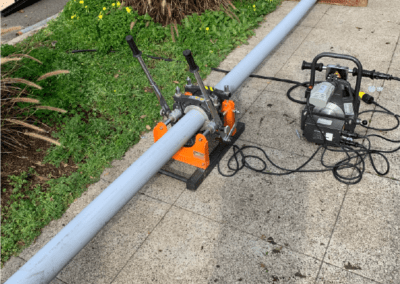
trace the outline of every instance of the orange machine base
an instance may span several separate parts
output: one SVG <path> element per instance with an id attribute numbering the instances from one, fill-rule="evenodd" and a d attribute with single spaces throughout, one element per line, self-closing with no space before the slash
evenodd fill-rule
<path id="1" fill-rule="evenodd" d="M 180 161 L 198 168 L 205 169 L 210 165 L 209 152 L 208 141 L 204 135 L 200 133 L 196 135 L 196 140 L 195 144 L 191 147 L 182 147 L 172 158 L 175 160 Z M 167 127 L 163 122 L 159 122 L 153 130 L 154 142 L 156 142 L 168 131 Z"/>

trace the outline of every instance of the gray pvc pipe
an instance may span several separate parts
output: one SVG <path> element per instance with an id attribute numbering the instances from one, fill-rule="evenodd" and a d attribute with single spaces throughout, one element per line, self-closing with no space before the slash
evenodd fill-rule
<path id="1" fill-rule="evenodd" d="M 222 79 L 215 87 L 220 90 L 224 90 L 224 86 L 228 84 L 230 92 L 235 92 L 239 87 L 264 60 L 298 23 L 315 3 L 318 0 L 302 0 L 263 40 Z"/>
<path id="2" fill-rule="evenodd" d="M 63 268 L 104 226 L 148 181 L 151 177 L 155 175 L 188 140 L 201 128 L 205 121 L 205 117 L 198 110 L 190 110 L 163 136 L 154 144 L 80 213 L 8 280 L 5 284 L 39 284 L 51 282 Z"/>

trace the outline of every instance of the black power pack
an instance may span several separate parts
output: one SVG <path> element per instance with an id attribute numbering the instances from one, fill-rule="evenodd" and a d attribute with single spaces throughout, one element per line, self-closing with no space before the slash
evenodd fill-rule
<path id="1" fill-rule="evenodd" d="M 323 53 L 318 55 L 314 58 L 313 63 L 308 63 L 303 60 L 302 70 L 307 69 L 311 69 L 311 77 L 310 84 L 306 91 L 307 105 L 302 112 L 301 123 L 301 128 L 303 131 L 303 136 L 310 142 L 318 144 L 324 144 L 332 146 L 339 146 L 344 142 L 342 136 L 343 130 L 347 133 L 353 133 L 358 122 L 359 124 L 358 116 L 360 103 L 359 94 L 362 75 L 362 67 L 360 62 L 355 58 L 351 56 L 331 53 Z M 338 65 L 331 65 L 325 66 L 321 63 L 317 64 L 317 61 L 322 57 L 330 57 L 350 60 L 354 62 L 358 68 L 350 69 L 346 67 Z M 326 70 L 326 75 L 325 81 L 314 85 L 315 79 L 315 70 L 321 71 Z M 349 71 L 352 73 L 357 72 L 357 81 L 355 91 L 347 80 Z"/>

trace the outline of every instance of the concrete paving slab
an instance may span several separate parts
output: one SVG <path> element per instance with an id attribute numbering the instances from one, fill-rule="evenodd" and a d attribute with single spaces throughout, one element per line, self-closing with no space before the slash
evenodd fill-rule
<path id="1" fill-rule="evenodd" d="M 248 78 L 236 92 L 232 95 L 232 99 L 235 103 L 235 108 L 241 112 L 235 116 L 237 120 L 241 121 L 244 115 L 250 108 L 257 98 L 262 94 L 262 90 L 265 89 L 269 81 L 257 78 Z"/>
<path id="2" fill-rule="evenodd" d="M 367 64 L 368 63 L 390 62 L 400 32 L 397 33 L 391 36 L 388 35 L 368 34 L 363 35 L 357 31 L 347 31 L 344 37 L 342 30 L 337 30 L 333 28 L 329 30 L 315 27 L 294 54 L 296 56 L 300 56 L 313 58 L 316 55 L 323 52 L 332 52 L 351 55 L 359 59 L 362 63 Z M 310 56 L 310 51 L 312 51 L 312 55 Z M 378 68 L 375 63 L 376 69 Z"/>
<path id="3" fill-rule="evenodd" d="M 27 262 L 19 257 L 12 256 L 5 264 L 4 266 L 1 270 L 1 284 L 5 283 L 16 271 L 26 263 Z"/>
<path id="4" fill-rule="evenodd" d="M 315 283 L 318 284 L 326 284 L 330 283 L 335 284 L 343 283 L 350 284 L 374 284 L 381 283 L 356 274 L 351 271 L 339 268 L 335 266 L 325 263 L 323 263 L 317 279 Z"/>
<path id="5" fill-rule="evenodd" d="M 286 246 L 292 250 L 311 256 L 322 259 L 342 201 L 346 186 L 337 182 L 330 172 L 324 173 L 313 173 L 295 174 L 287 176 L 272 176 L 260 174 L 244 169 L 231 178 L 222 177 L 215 169 L 196 192 L 184 191 L 177 201 L 175 205 L 215 221 L 227 224 L 258 237 L 264 236 L 273 238 L 279 245 Z M 292 154 L 263 147 L 273 162 L 281 166 L 294 169 L 303 163 L 308 159 Z M 221 162 L 221 171 L 225 174 L 229 173 L 226 163 L 234 151 L 230 150 Z M 307 169 L 321 169 L 319 162 L 312 162 Z M 275 172 L 273 167 L 269 165 L 268 170 Z M 241 141 L 238 146 L 249 143 Z M 251 165 L 260 169 L 260 165 L 252 164 Z M 253 155 L 262 155 L 260 152 Z"/>
<path id="6" fill-rule="evenodd" d="M 298 138 L 296 131 L 301 135 L 300 121 L 301 119 L 301 106 L 290 102 L 288 99 L 284 98 L 282 93 L 276 93 L 269 91 L 263 93 L 256 100 L 249 111 L 243 116 L 242 121 L 247 125 L 242 140 L 258 143 L 273 148 L 306 156 L 311 156 L 314 151 L 319 147 L 310 143 L 303 139 Z"/>
<path id="7" fill-rule="evenodd" d="M 297 253 L 277 245 L 273 245 L 264 240 L 228 226 L 179 208 L 173 207 L 160 224 L 112 283 L 131 283 L 134 278 L 136 283 L 148 283 L 149 281 L 163 283 L 235 283 L 239 282 L 250 283 L 267 283 L 279 280 L 288 283 L 308 283 L 315 278 L 320 264 L 319 260 Z"/>
<path id="8" fill-rule="evenodd" d="M 297 26 L 292 31 L 267 57 L 259 66 L 253 73 L 258 75 L 267 76 L 274 76 L 282 67 L 285 64 L 311 31 L 313 29 L 309 27 Z"/>
<path id="9" fill-rule="evenodd" d="M 170 205 L 140 194 L 132 198 L 126 206 L 111 219 L 109 223 L 84 247 L 59 274 L 58 278 L 65 282 L 70 284 L 77 283 L 110 283 L 119 272 L 128 260 L 142 244 L 151 233 L 172 205 Z"/>
<path id="10" fill-rule="evenodd" d="M 331 7 L 331 5 L 323 4 L 314 5 L 301 21 L 299 22 L 298 26 L 311 27 L 315 27 L 319 22 L 323 16 Z M 298 2 L 284 1 L 275 12 L 268 15 L 266 17 L 267 20 L 272 23 L 277 24 L 298 4 Z"/>
<path id="11" fill-rule="evenodd" d="M 14 273 L 18 271 L 18 269 L 22 267 L 26 262 L 26 261 L 18 257 L 11 257 L 9 261 L 7 261 L 5 265 L 1 270 L 1 284 L 5 283 Z M 65 284 L 65 282 L 63 282 L 57 278 L 55 278 L 48 284 Z"/>
<path id="12" fill-rule="evenodd" d="M 400 7 L 400 2 L 396 0 L 369 0 L 368 3 L 368 8 L 373 9 L 379 11 L 399 11 Z"/>
<path id="13" fill-rule="evenodd" d="M 318 28 L 329 30 L 335 29 L 344 32 L 357 32 L 361 35 L 377 34 L 380 35 L 394 36 L 400 32 L 400 21 L 398 15 L 398 10 L 378 10 L 368 7 L 351 7 L 335 6 L 333 5 L 325 14 L 318 23 Z M 376 21 L 371 21 L 372 17 L 380 19 Z"/>
<path id="14" fill-rule="evenodd" d="M 400 182 L 384 178 L 369 174 L 365 174 L 362 181 L 358 184 L 350 187 L 348 191 L 326 254 L 324 261 L 341 268 L 352 267 L 352 272 L 382 283 L 400 283 L 399 265 L 400 261 L 400 247 L 399 243 L 400 223 L 399 196 L 400 198 Z"/>

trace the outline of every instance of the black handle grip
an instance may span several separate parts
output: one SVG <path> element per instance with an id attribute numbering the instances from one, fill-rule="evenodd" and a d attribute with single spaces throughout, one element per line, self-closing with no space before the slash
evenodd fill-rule
<path id="1" fill-rule="evenodd" d="M 133 42 L 133 37 L 131 35 L 127 35 L 129 36 L 126 36 L 126 40 L 130 47 L 133 53 L 134 58 L 135 57 L 137 57 L 141 56 L 142 52 L 140 51 L 139 50 L 136 45 L 134 41 Z"/>
<path id="2" fill-rule="evenodd" d="M 183 51 L 183 55 L 184 55 L 190 68 L 190 72 L 194 73 L 194 72 L 199 70 L 199 68 L 196 64 L 192 55 L 191 51 L 188 49 Z"/>
<path id="3" fill-rule="evenodd" d="M 305 61 L 303 61 L 301 69 L 303 70 L 308 69 L 310 69 L 311 71 L 312 65 L 313 64 Z M 321 71 L 323 71 L 323 63 L 320 63 L 316 64 L 316 70 Z"/>
<path id="4" fill-rule="evenodd" d="M 390 80 L 394 77 L 388 74 L 377 72 L 375 70 L 371 70 L 373 71 L 363 69 L 362 71 L 362 75 L 363 77 L 367 77 L 371 79 L 377 79 Z M 353 76 L 355 76 L 359 73 L 357 68 L 355 67 L 353 70 Z"/>

